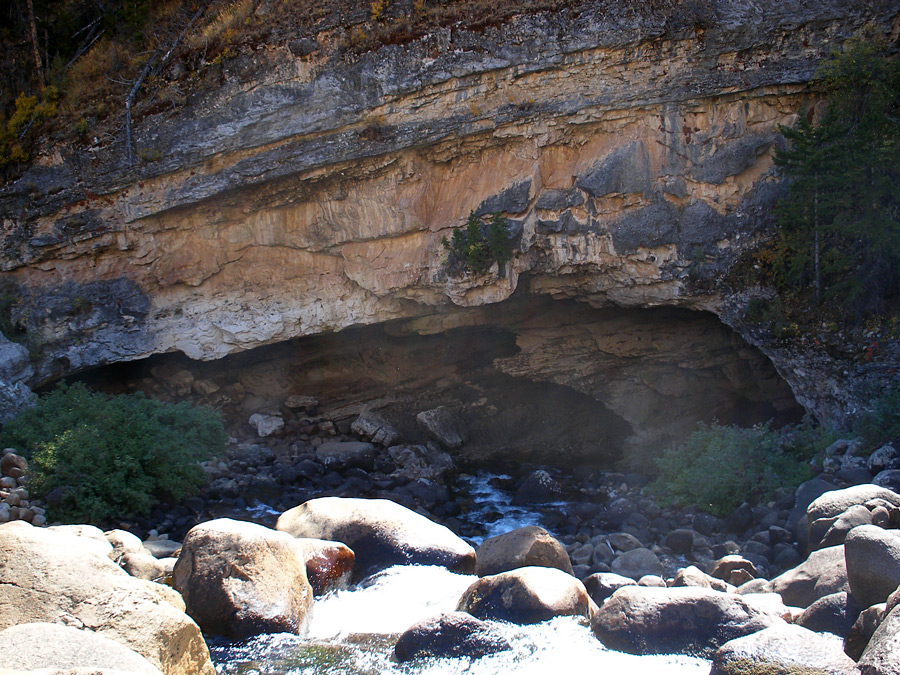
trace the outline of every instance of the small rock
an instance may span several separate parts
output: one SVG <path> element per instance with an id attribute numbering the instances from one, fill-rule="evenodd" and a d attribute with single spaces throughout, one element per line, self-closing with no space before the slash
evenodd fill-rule
<path id="1" fill-rule="evenodd" d="M 400 433 L 385 420 L 374 413 L 368 412 L 363 412 L 357 418 L 351 426 L 351 430 L 355 433 L 367 439 L 373 443 L 389 446 L 394 445 L 400 437 Z"/>
<path id="2" fill-rule="evenodd" d="M 656 554 L 645 548 L 639 548 L 621 553 L 612 562 L 610 566 L 613 573 L 637 580 L 646 575 L 654 575 L 661 576 L 665 571 L 663 566 Z"/>
<path id="3" fill-rule="evenodd" d="M 547 471 L 541 469 L 533 472 L 525 479 L 515 494 L 512 501 L 513 505 L 520 505 L 552 502 L 561 499 L 563 493 L 562 488 L 550 475 Z"/>
<path id="4" fill-rule="evenodd" d="M 636 581 L 631 578 L 608 572 L 592 574 L 584 580 L 585 587 L 592 600 L 599 606 L 617 590 L 623 587 L 636 585 Z"/>
<path id="5" fill-rule="evenodd" d="M 290 410 L 305 410 L 309 411 L 318 407 L 318 401 L 314 397 L 303 395 L 291 395 L 284 401 L 284 407 Z"/>
<path id="6" fill-rule="evenodd" d="M 276 415 L 267 415 L 259 413 L 254 413 L 249 419 L 249 424 L 255 428 L 260 437 L 267 437 L 283 429 L 285 424 L 284 419 Z"/>

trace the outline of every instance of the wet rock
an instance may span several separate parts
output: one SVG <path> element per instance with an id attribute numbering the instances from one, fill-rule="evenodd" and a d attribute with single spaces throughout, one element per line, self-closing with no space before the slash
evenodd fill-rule
<path id="1" fill-rule="evenodd" d="M 363 442 L 349 442 L 333 441 L 323 443 L 316 448 L 316 457 L 322 464 L 326 470 L 345 471 L 350 468 L 359 468 L 369 471 L 373 468 L 375 456 L 375 448 L 371 443 Z"/>
<path id="2" fill-rule="evenodd" d="M 304 633 L 313 601 L 313 593 L 306 576 L 305 565 L 290 536 L 253 523 L 224 519 L 217 519 L 194 527 L 188 533 L 173 574 L 173 585 L 183 596 L 189 613 L 206 632 L 238 639 L 269 632 Z"/>
<path id="3" fill-rule="evenodd" d="M 457 658 L 462 656 L 475 658 L 512 649 L 511 645 L 494 625 L 476 618 L 465 612 L 452 612 L 423 620 L 413 625 L 402 634 L 395 645 L 394 653 L 399 662 L 403 662 L 419 657 Z"/>
<path id="4" fill-rule="evenodd" d="M 900 610 L 894 607 L 882 620 L 878 627 L 874 632 L 859 660 L 858 664 L 861 675 L 900 675 Z"/>
<path id="5" fill-rule="evenodd" d="M 592 574 L 584 580 L 585 587 L 592 600 L 599 606 L 617 590 L 625 586 L 631 586 L 636 585 L 635 580 L 627 577 L 609 572 Z"/>
<path id="6" fill-rule="evenodd" d="M 17 671 L 35 671 L 47 669 L 58 671 L 73 669 L 126 673 L 130 675 L 161 675 L 161 671 L 141 655 L 117 641 L 89 630 L 52 623 L 27 623 L 9 627 L 0 632 L 0 663 L 14 666 Z"/>
<path id="7" fill-rule="evenodd" d="M 729 641 L 715 652 L 710 675 L 768 675 L 775 673 L 786 675 L 858 675 L 856 664 L 842 651 L 840 641 L 832 639 L 798 626 L 785 624 L 769 627 L 759 632 Z"/>
<path id="8" fill-rule="evenodd" d="M 583 584 L 569 574 L 553 568 L 543 567 L 524 567 L 495 575 L 483 577 L 471 585 L 460 599 L 456 610 L 467 612 L 480 619 L 490 619 L 520 624 L 538 623 L 559 616 L 590 616 L 591 601 Z"/>
<path id="9" fill-rule="evenodd" d="M 529 474 L 517 490 L 512 501 L 514 505 L 537 504 L 557 501 L 562 498 L 563 490 L 557 481 L 551 477 L 547 471 L 540 469 Z"/>
<path id="10" fill-rule="evenodd" d="M 267 437 L 283 429 L 285 424 L 284 419 L 280 416 L 255 413 L 248 420 L 249 424 L 255 429 L 260 437 Z"/>
<path id="11" fill-rule="evenodd" d="M 18 624 L 41 622 L 67 622 L 88 625 L 96 632 L 119 642 L 139 653 L 166 675 L 215 675 L 209 653 L 198 627 L 184 612 L 184 604 L 180 595 L 166 586 L 130 577 L 109 558 L 110 546 L 107 542 L 74 535 L 72 529 L 39 528 L 17 521 L 0 526 L 0 629 Z"/>
<path id="12" fill-rule="evenodd" d="M 818 632 L 826 632 L 843 637 L 847 636 L 863 608 L 859 604 L 854 597 L 846 592 L 841 592 L 822 597 L 814 602 L 805 610 L 796 623 L 810 630 Z"/>
<path id="13" fill-rule="evenodd" d="M 865 525 L 853 529 L 847 536 L 844 548 L 850 591 L 860 604 L 866 607 L 886 600 L 900 585 L 900 533 L 871 525 Z"/>
<path id="14" fill-rule="evenodd" d="M 849 590 L 843 545 L 814 550 L 806 560 L 798 566 L 786 571 L 771 581 L 771 589 L 782 596 L 786 604 L 802 608 L 808 607 L 819 598 L 835 593 Z"/>
<path id="15" fill-rule="evenodd" d="M 708 657 L 720 646 L 731 640 L 784 622 L 779 616 L 761 611 L 741 596 L 702 588 L 657 588 L 634 586 L 618 589 L 595 614 L 591 623 L 595 635 L 609 648 L 635 654 L 657 654 L 674 653 L 700 655 Z"/>
<path id="16" fill-rule="evenodd" d="M 276 529 L 287 532 L 293 536 L 343 542 L 353 550 L 356 556 L 355 578 L 360 578 L 396 564 L 440 565 L 460 573 L 473 573 L 475 565 L 475 550 L 446 528 L 396 503 L 382 499 L 370 499 L 325 497 L 311 500 L 282 514 L 277 521 Z"/>
<path id="17" fill-rule="evenodd" d="M 454 449 L 463 445 L 466 440 L 464 425 L 455 412 L 444 406 L 421 412 L 416 415 L 417 423 L 438 442 L 450 449 Z"/>
<path id="18" fill-rule="evenodd" d="M 476 563 L 475 572 L 479 577 L 497 574 L 521 567 L 539 566 L 559 569 L 569 574 L 573 574 L 572 564 L 563 545 L 543 528 L 536 526 L 526 526 L 485 540 L 476 551 Z"/>
<path id="19" fill-rule="evenodd" d="M 637 580 L 646 575 L 662 575 L 665 571 L 664 567 L 658 557 L 650 550 L 643 547 L 620 553 L 612 562 L 610 566 L 612 572 L 627 577 Z"/>
<path id="20" fill-rule="evenodd" d="M 375 413 L 367 412 L 362 412 L 351 425 L 351 430 L 355 433 L 367 439 L 373 443 L 389 446 L 394 445 L 400 437 L 399 432 L 384 419 Z"/>
<path id="21" fill-rule="evenodd" d="M 307 577 L 316 597 L 322 595 L 329 591 L 345 587 L 349 584 L 352 574 L 355 561 L 355 553 L 343 543 L 316 539 L 302 538 L 295 538 L 295 543 L 301 552 L 306 567 Z"/>

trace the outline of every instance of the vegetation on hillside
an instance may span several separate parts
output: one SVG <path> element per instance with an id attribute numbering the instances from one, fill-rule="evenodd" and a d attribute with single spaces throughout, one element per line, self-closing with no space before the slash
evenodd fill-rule
<path id="1" fill-rule="evenodd" d="M 159 501 L 184 498 L 195 492 L 204 483 L 205 475 L 198 462 L 223 452 L 226 438 L 219 414 L 211 409 L 186 403 L 168 404 L 147 397 L 142 394 L 111 396 L 89 390 L 82 384 L 61 387 L 41 397 L 35 407 L 24 411 L 3 428 L 0 438 L 3 447 L 14 447 L 29 460 L 28 487 L 31 495 L 45 500 L 50 520 L 98 523 L 148 512 Z"/>
<path id="2" fill-rule="evenodd" d="M 786 314 L 791 324 L 812 323 L 823 320 L 855 325 L 872 316 L 888 317 L 900 314 L 900 58 L 889 54 L 888 44 L 869 35 L 851 40 L 823 64 L 818 79 L 827 102 L 821 115 L 803 115 L 794 128 L 781 128 L 789 146 L 776 154 L 776 163 L 790 182 L 788 195 L 779 206 L 776 236 L 755 255 L 755 280 L 774 285 L 779 296 L 772 307 L 753 307 L 750 318 L 764 319 Z"/>

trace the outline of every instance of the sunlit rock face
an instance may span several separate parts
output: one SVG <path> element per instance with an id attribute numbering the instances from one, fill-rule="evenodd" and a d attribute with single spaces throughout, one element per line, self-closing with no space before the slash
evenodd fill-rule
<path id="1" fill-rule="evenodd" d="M 508 299 L 515 291 L 579 299 L 595 307 L 685 307 L 719 312 L 730 298 L 693 279 L 716 280 L 746 245 L 771 223 L 771 207 L 780 190 L 772 171 L 779 124 L 790 124 L 813 102 L 806 86 L 820 57 L 868 21 L 887 31 L 898 16 L 895 2 L 748 3 L 724 0 L 696 4 L 695 16 L 640 15 L 627 2 L 587 3 L 573 11 L 527 16 L 476 33 L 455 28 L 358 56 L 344 49 L 340 30 L 319 34 L 320 50 L 300 58 L 285 48 L 263 49 L 227 64 L 220 88 L 198 91 L 178 114 L 145 118 L 137 124 L 137 146 L 157 150 L 162 160 L 128 169 L 117 145 L 99 149 L 90 159 L 58 148 L 0 196 L 2 270 L 21 298 L 12 318 L 26 332 L 38 362 L 32 384 L 91 367 L 175 350 L 203 361 L 297 337 L 331 333 L 353 326 L 419 318 L 433 323 L 453 307 L 484 307 Z M 502 213 L 510 219 L 518 253 L 506 270 L 474 280 L 447 277 L 441 241 L 472 212 Z M 497 367 L 512 376 L 525 368 L 541 374 L 549 345 L 538 342 Z M 822 416 L 840 415 L 837 384 L 803 401 Z M 608 404 L 629 394 L 629 384 L 598 386 Z M 784 361 L 776 365 L 790 384 L 811 378 Z M 638 405 L 648 419 L 656 402 Z"/>

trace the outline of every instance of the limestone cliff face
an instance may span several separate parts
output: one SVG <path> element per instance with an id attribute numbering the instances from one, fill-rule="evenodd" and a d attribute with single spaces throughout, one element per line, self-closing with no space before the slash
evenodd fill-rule
<path id="1" fill-rule="evenodd" d="M 895 0 L 797 2 L 718 0 L 684 23 L 633 13 L 625 2 L 586 3 L 576 11 L 525 16 L 479 34 L 452 28 L 402 46 L 392 45 L 359 56 L 342 48 L 347 36 L 339 30 L 319 34 L 319 50 L 300 58 L 286 48 L 262 49 L 226 64 L 219 88 L 196 92 L 178 116 L 145 118 L 137 128 L 137 145 L 163 158 L 135 168 L 124 167 L 120 146 L 98 147 L 89 157 L 49 148 L 39 165 L 1 193 L 3 272 L 21 296 L 12 318 L 25 331 L 37 357 L 32 384 L 96 365 L 178 350 L 204 361 L 270 343 L 396 319 L 442 316 L 452 325 L 454 308 L 495 304 L 517 292 L 580 299 L 594 307 L 675 306 L 716 311 L 738 325 L 731 297 L 694 280 L 715 279 L 770 222 L 770 208 L 780 189 L 772 170 L 779 124 L 790 124 L 814 102 L 807 85 L 819 58 L 866 23 L 896 31 L 900 14 Z M 506 269 L 477 279 L 447 277 L 440 241 L 472 211 L 507 215 L 518 251 Z M 823 416 L 840 416 L 840 386 L 838 382 L 801 401 Z M 791 385 L 802 381 L 785 359 L 775 364 Z"/>

